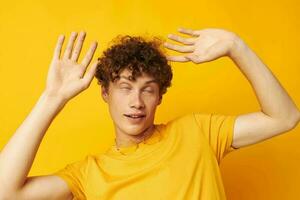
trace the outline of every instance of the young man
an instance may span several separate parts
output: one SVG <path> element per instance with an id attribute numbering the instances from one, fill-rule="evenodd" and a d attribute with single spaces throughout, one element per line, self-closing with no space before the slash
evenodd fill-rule
<path id="1" fill-rule="evenodd" d="M 9 141 L 0 154 L 0 199 L 31 199 L 136 199 L 226 199 L 218 166 L 222 158 L 233 149 L 256 143 L 292 129 L 297 125 L 300 115 L 296 105 L 269 70 L 247 45 L 236 34 L 220 29 L 211 29 L 197 30 L 179 29 L 180 32 L 192 36 L 187 39 L 176 35 L 169 35 L 170 39 L 180 42 L 183 46 L 165 43 L 166 48 L 185 53 L 178 56 L 167 56 L 170 61 L 201 63 L 211 61 L 226 55 L 233 60 L 252 85 L 261 106 L 261 111 L 237 116 L 228 116 L 217 114 L 193 113 L 179 117 L 165 124 L 153 125 L 156 107 L 161 103 L 162 96 L 170 85 L 172 73 L 164 55 L 159 50 L 158 42 L 152 41 L 148 42 L 136 37 L 125 37 L 106 51 L 103 56 L 86 71 L 95 51 L 97 43 L 93 43 L 81 64 L 77 63 L 85 35 L 81 32 L 75 45 L 76 33 L 72 33 L 64 54 L 60 56 L 64 37 L 60 35 L 54 54 L 47 80 L 47 86 L 33 110 Z M 46 176 L 27 177 L 40 143 L 47 129 L 54 118 L 69 100 L 87 88 L 90 84 L 95 74 L 102 88 L 102 97 L 108 105 L 115 128 L 116 143 L 102 155 L 89 155 L 83 160 L 68 165 L 54 174 Z"/>

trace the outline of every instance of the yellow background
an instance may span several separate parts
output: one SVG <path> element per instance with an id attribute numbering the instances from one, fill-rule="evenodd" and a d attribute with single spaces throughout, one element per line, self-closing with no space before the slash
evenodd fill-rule
<path id="1" fill-rule="evenodd" d="M 300 104 L 299 80 L 300 68 L 300 58 L 299 53 L 300 35 L 300 3 L 295 0 L 275 1 L 254 0 L 250 1 L 232 0 L 187 0 L 183 1 L 165 0 L 158 1 L 124 0 L 105 1 L 101 0 L 69 1 L 22 1 L 2 1 L 0 9 L 0 95 L 1 102 L 0 129 L 0 150 L 25 118 L 35 104 L 44 88 L 49 63 L 58 36 L 61 32 L 68 36 L 71 31 L 86 30 L 87 36 L 84 53 L 91 41 L 96 40 L 101 44 L 96 56 L 101 55 L 101 51 L 105 49 L 110 41 L 118 34 L 150 35 L 164 37 L 169 33 L 175 33 L 179 26 L 197 29 L 213 27 L 223 28 L 236 32 L 266 63 L 296 103 Z M 221 164 L 221 169 L 228 199 L 298 199 L 300 180 L 300 145 L 299 127 L 287 133 L 264 142 L 241 149 L 228 155 Z M 259 104 L 251 87 L 247 80 L 229 58 L 222 58 L 216 61 L 200 65 L 172 63 L 174 76 L 172 86 L 164 97 L 163 102 L 158 108 L 155 123 L 163 123 L 188 112 L 213 112 L 238 115 L 259 110 Z M 69 102 L 50 127 L 41 144 L 30 174 L 35 175 L 49 174 L 63 167 L 68 163 L 82 159 L 88 153 L 100 153 L 113 144 L 114 131 L 107 107 L 101 98 L 99 87 L 94 80 L 90 88 Z"/>

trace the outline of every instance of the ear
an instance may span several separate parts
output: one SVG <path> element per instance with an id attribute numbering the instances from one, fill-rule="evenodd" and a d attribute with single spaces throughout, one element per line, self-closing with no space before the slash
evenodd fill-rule
<path id="1" fill-rule="evenodd" d="M 101 95 L 103 99 L 107 104 L 108 101 L 108 93 L 107 89 L 103 86 L 101 86 Z"/>

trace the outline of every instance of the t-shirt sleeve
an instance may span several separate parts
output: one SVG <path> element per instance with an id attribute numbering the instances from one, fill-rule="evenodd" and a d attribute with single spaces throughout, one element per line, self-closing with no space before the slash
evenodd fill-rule
<path id="1" fill-rule="evenodd" d="M 226 154 L 236 149 L 232 147 L 233 139 L 234 127 L 235 121 L 237 117 L 236 115 L 226 115 L 210 113 L 193 113 L 195 117 L 197 123 L 201 129 L 201 131 L 205 136 L 207 138 L 210 145 L 215 154 L 216 157 L 219 163 Z"/>
<path id="2" fill-rule="evenodd" d="M 88 160 L 88 156 L 83 160 L 74 162 L 70 164 L 67 164 L 64 168 L 57 171 L 52 175 L 55 175 L 61 177 L 67 184 L 73 195 L 73 200 L 82 200 L 86 199 L 85 194 L 85 189 L 87 173 Z"/>

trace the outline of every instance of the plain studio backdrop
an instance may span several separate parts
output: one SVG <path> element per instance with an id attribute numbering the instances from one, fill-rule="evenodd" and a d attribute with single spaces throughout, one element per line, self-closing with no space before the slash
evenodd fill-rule
<path id="1" fill-rule="evenodd" d="M 95 58 L 99 57 L 111 40 L 119 34 L 157 36 L 164 39 L 168 33 L 175 33 L 179 26 L 193 29 L 214 28 L 223 28 L 237 33 L 263 60 L 276 76 L 298 106 L 300 105 L 299 78 L 300 70 L 299 39 L 300 29 L 300 2 L 295 0 L 275 1 L 254 0 L 250 1 L 232 0 L 190 0 L 180 1 L 168 0 L 160 1 L 122 0 L 48 1 L 27 1 L 2 1 L 0 9 L 0 106 L 1 110 L 0 121 L 0 149 L 2 149 L 33 107 L 44 88 L 49 64 L 58 35 L 63 32 L 68 37 L 71 31 L 85 30 L 87 34 L 86 42 L 83 49 L 84 54 L 91 41 L 96 40 L 100 43 Z M 294 130 L 258 144 L 246 147 L 227 155 L 220 166 L 228 199 L 234 200 L 299 199 L 300 175 L 300 130 L 298 125 Z M 244 76 L 229 58 L 222 58 L 212 62 L 197 65 L 190 63 L 171 63 L 174 76 L 172 86 L 164 96 L 162 104 L 158 107 L 155 123 L 164 123 L 180 115 L 192 112 L 231 114 L 235 115 L 258 111 L 260 108 L 253 90 Z M 62 168 L 68 163 L 82 159 L 88 154 L 101 154 L 114 142 L 114 130 L 107 106 L 101 98 L 99 86 L 95 78 L 89 89 L 70 101 L 54 121 L 43 140 L 29 175 L 42 175 L 51 173 Z"/>

